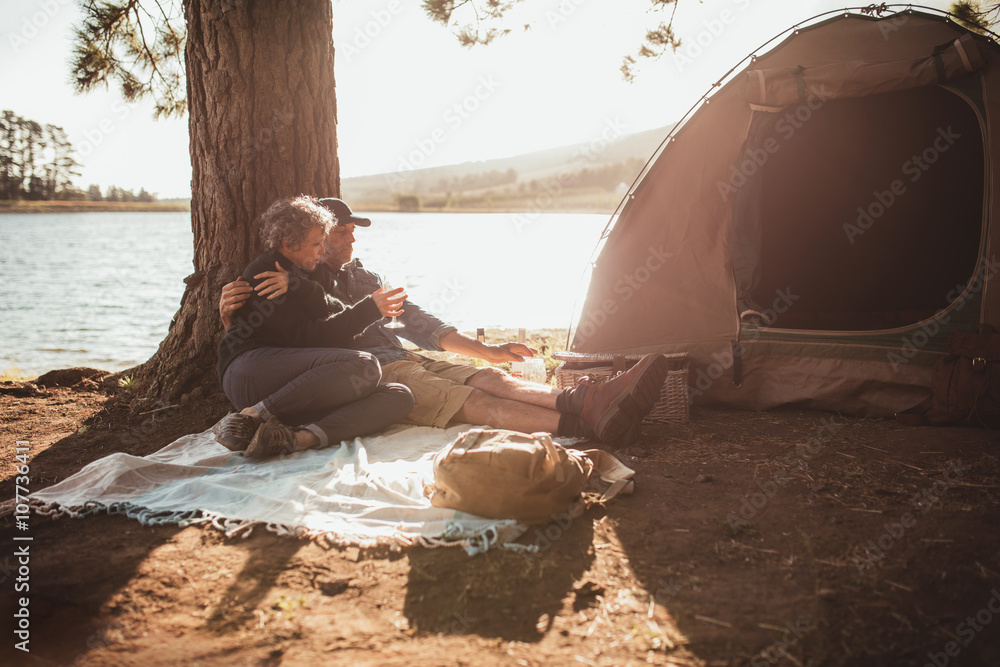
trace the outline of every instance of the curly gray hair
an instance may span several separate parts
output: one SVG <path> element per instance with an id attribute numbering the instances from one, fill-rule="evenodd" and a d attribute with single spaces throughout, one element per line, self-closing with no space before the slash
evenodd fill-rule
<path id="1" fill-rule="evenodd" d="M 316 199 L 305 194 L 275 201 L 261 216 L 260 236 L 266 248 L 272 250 L 281 248 L 283 239 L 293 248 L 301 247 L 312 229 L 318 227 L 323 229 L 324 234 L 328 233 L 336 222 L 335 216 Z"/>

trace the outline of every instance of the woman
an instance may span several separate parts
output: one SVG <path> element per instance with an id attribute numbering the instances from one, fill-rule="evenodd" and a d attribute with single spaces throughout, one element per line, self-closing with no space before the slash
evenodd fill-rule
<path id="1" fill-rule="evenodd" d="M 239 412 L 228 415 L 212 428 L 219 442 L 254 459 L 329 445 L 382 430 L 403 417 L 414 407 L 410 390 L 399 384 L 380 384 L 381 368 L 371 353 L 343 349 L 357 334 L 381 318 L 399 315 L 406 296 L 401 288 L 390 291 L 381 288 L 350 308 L 331 296 L 307 276 L 320 262 L 326 236 L 335 221 L 333 214 L 310 197 L 303 196 L 277 201 L 262 215 L 261 236 L 268 251 L 253 260 L 242 275 L 255 289 L 273 268 L 288 272 L 288 290 L 278 298 L 264 298 L 270 288 L 255 290 L 219 343 L 218 373 L 226 395 Z"/>

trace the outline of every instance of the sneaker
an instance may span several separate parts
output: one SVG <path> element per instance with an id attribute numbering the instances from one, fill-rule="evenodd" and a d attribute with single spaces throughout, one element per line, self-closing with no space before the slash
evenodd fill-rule
<path id="1" fill-rule="evenodd" d="M 277 418 L 272 416 L 262 425 L 258 428 L 245 451 L 245 456 L 255 459 L 263 459 L 294 452 L 295 438 L 295 429 L 280 422 Z"/>
<path id="2" fill-rule="evenodd" d="M 230 413 L 212 427 L 216 440 L 232 451 L 244 451 L 248 447 L 253 436 L 261 422 L 250 416 L 239 413 Z"/>
<path id="3" fill-rule="evenodd" d="M 599 441 L 612 443 L 627 439 L 635 440 L 639 433 L 638 426 L 659 398 L 661 389 L 669 368 L 669 362 L 662 354 L 648 354 L 626 372 L 602 383 L 588 386 L 583 398 L 583 404 L 580 414 L 581 420 L 592 430 Z"/>

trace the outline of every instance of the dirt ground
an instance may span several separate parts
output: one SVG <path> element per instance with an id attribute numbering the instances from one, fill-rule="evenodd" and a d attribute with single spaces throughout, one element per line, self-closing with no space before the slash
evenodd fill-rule
<path id="1" fill-rule="evenodd" d="M 983 429 L 903 427 L 891 422 L 804 411 L 758 413 L 695 409 L 689 426 L 647 426 L 638 445 L 614 452 L 637 471 L 636 492 L 578 516 L 531 529 L 521 540 L 541 547 L 536 555 L 497 551 L 471 558 L 459 549 L 336 548 L 319 542 L 278 537 L 259 528 L 244 540 L 207 527 L 148 527 L 119 515 L 55 520 L 32 514 L 28 531 L 14 529 L 16 440 L 29 440 L 30 490 L 42 489 L 115 450 L 148 455 L 181 435 L 207 429 L 226 409 L 223 398 L 209 394 L 143 415 L 132 413 L 117 384 L 81 381 L 36 392 L 29 385 L 0 384 L 0 429 L 3 435 L 0 535 L 1 664 L 10 665 L 713 665 L 1000 665 L 1000 527 L 998 433 Z M 30 654 L 16 650 L 15 599 L 29 597 Z M 15 555 L 31 536 L 27 574 Z"/>

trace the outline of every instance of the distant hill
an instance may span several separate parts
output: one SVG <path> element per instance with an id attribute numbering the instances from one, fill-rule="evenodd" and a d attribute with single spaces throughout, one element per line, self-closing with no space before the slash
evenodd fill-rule
<path id="1" fill-rule="evenodd" d="M 511 157 L 430 168 L 347 178 L 342 180 L 342 197 L 358 208 L 370 210 L 567 210 L 612 211 L 629 185 L 672 127 L 668 126 L 616 138 L 547 149 Z"/>

